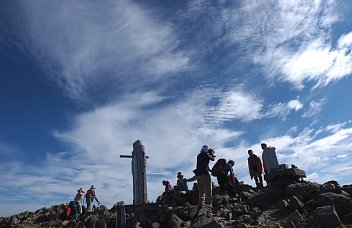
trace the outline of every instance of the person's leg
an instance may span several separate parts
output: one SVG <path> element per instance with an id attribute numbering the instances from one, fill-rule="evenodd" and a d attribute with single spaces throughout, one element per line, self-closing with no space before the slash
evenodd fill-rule
<path id="1" fill-rule="evenodd" d="M 260 182 L 260 187 L 263 187 L 263 179 L 261 174 L 259 174 L 259 177 L 258 175 Z"/>
<path id="2" fill-rule="evenodd" d="M 78 213 L 81 214 L 82 212 L 81 202 L 79 201 L 77 201 Z"/>
<path id="3" fill-rule="evenodd" d="M 209 206 L 213 205 L 212 204 L 212 190 L 211 181 L 211 177 L 208 173 L 208 175 L 204 175 L 204 183 L 205 199 L 205 204 Z"/>
<path id="4" fill-rule="evenodd" d="M 87 211 L 91 211 L 91 199 L 90 198 L 86 198 L 87 207 Z"/>
<path id="5" fill-rule="evenodd" d="M 257 189 L 259 186 L 259 180 L 257 175 L 255 173 L 254 178 L 256 185 Z"/>
<path id="6" fill-rule="evenodd" d="M 198 206 L 201 206 L 203 204 L 204 188 L 204 180 L 203 176 L 205 175 L 199 175 L 201 176 L 197 176 L 198 189 L 199 193 L 198 202 Z"/>
<path id="7" fill-rule="evenodd" d="M 226 174 L 219 174 L 217 177 L 218 183 L 220 187 L 221 191 L 226 191 L 226 185 L 225 187 L 226 178 Z"/>

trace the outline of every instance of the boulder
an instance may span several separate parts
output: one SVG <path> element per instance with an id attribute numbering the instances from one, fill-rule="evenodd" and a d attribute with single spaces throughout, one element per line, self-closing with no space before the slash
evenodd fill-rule
<path id="1" fill-rule="evenodd" d="M 212 221 L 202 226 L 202 228 L 224 228 L 224 225 L 218 221 L 216 220 L 212 220 Z"/>
<path id="2" fill-rule="evenodd" d="M 315 197 L 320 191 L 320 185 L 316 183 L 308 182 L 301 182 L 303 183 L 298 183 L 292 184 L 287 187 L 285 191 L 285 197 L 288 198 L 293 197 L 291 196 L 296 196 L 300 198 L 304 201 L 306 201 L 310 199 Z"/>
<path id="3" fill-rule="evenodd" d="M 261 192 L 250 199 L 248 200 L 248 204 L 253 207 L 257 207 L 263 210 L 268 208 L 274 204 L 277 202 L 275 201 L 281 200 L 283 197 L 283 191 L 279 188 L 276 186 L 272 184 L 269 184 L 263 192 Z"/>
<path id="4" fill-rule="evenodd" d="M 183 220 L 178 217 L 177 215 L 173 214 L 171 214 L 169 221 L 169 227 L 172 228 L 179 228 L 180 226 L 183 221 Z"/>
<path id="5" fill-rule="evenodd" d="M 304 206 L 304 204 L 297 198 L 299 197 L 293 196 L 290 199 L 289 203 L 289 207 L 291 211 L 292 211 L 296 210 L 301 211 Z"/>
<path id="6" fill-rule="evenodd" d="M 330 205 L 325 205 L 327 206 L 318 207 L 313 213 L 313 218 L 312 216 L 311 222 L 312 226 L 323 227 L 337 227 L 340 223 L 340 219 L 334 207 Z"/>
<path id="7" fill-rule="evenodd" d="M 331 192 L 326 192 L 328 193 L 323 193 L 319 195 L 316 199 L 317 204 L 320 206 L 324 206 L 331 205 L 335 206 L 335 208 L 339 216 L 342 217 L 351 211 L 352 211 L 352 199 L 345 196 L 345 195 L 333 193 Z"/>

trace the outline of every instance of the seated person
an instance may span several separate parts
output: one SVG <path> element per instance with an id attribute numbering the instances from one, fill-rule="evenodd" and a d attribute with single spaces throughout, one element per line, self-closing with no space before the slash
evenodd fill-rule
<path id="1" fill-rule="evenodd" d="M 182 173 L 183 172 L 178 172 L 177 177 L 178 178 L 177 181 L 177 191 L 182 192 L 182 191 L 185 192 L 183 191 L 187 192 L 189 191 L 187 183 L 187 180 Z"/>

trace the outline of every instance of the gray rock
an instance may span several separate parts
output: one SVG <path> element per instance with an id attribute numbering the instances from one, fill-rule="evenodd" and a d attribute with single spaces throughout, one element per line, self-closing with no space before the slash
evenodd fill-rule
<path id="1" fill-rule="evenodd" d="M 224 225 L 218 221 L 214 220 L 202 226 L 202 228 L 224 228 Z"/>
<path id="2" fill-rule="evenodd" d="M 296 226 L 294 222 L 292 220 L 288 219 L 285 223 L 284 221 L 283 228 L 296 228 Z"/>
<path id="3" fill-rule="evenodd" d="M 289 203 L 289 207 L 291 211 L 292 211 L 296 210 L 301 211 L 304 206 L 304 204 L 297 198 L 299 197 L 293 196 L 290 199 Z"/>
<path id="4" fill-rule="evenodd" d="M 282 201 L 278 201 L 275 205 L 274 207 L 280 210 L 286 211 L 284 210 L 288 209 L 289 205 L 290 204 L 286 201 L 288 200 L 280 200 Z"/>
<path id="5" fill-rule="evenodd" d="M 302 215 L 301 215 L 296 209 L 293 213 L 292 212 L 288 218 L 296 224 L 301 222 L 303 219 Z"/>
<path id="6" fill-rule="evenodd" d="M 256 195 L 247 201 L 250 206 L 257 207 L 263 210 L 264 209 L 268 208 L 274 204 L 275 204 L 276 201 L 281 199 L 283 195 L 283 193 L 281 189 L 276 186 L 272 184 L 270 184 L 264 191 Z"/>
<path id="7" fill-rule="evenodd" d="M 250 215 L 242 215 L 238 218 L 238 222 L 248 224 L 252 224 L 253 222 L 253 221 Z"/>
<path id="8" fill-rule="evenodd" d="M 320 227 L 335 227 L 339 225 L 340 223 L 340 219 L 334 207 L 330 205 L 326 205 L 328 206 L 318 207 L 313 213 L 313 217 L 311 223 L 313 225 Z"/>
<path id="9" fill-rule="evenodd" d="M 180 227 L 182 222 L 184 221 L 177 216 L 178 215 L 172 214 L 171 215 L 169 221 L 169 227 L 174 228 L 178 228 Z"/>
<path id="10" fill-rule="evenodd" d="M 300 198 L 304 201 L 306 201 L 318 194 L 320 191 L 320 185 L 316 183 L 308 182 L 304 182 L 302 183 L 297 183 L 289 185 L 286 189 L 285 192 L 286 197 L 289 198 L 293 196 L 296 196 Z"/>
<path id="11" fill-rule="evenodd" d="M 331 180 L 326 182 L 321 186 L 325 187 L 329 187 L 327 186 L 334 188 L 341 188 L 341 187 L 338 182 L 334 180 Z"/>
<path id="12" fill-rule="evenodd" d="M 256 207 L 252 209 L 250 213 L 250 217 L 251 216 L 253 220 L 255 220 L 260 216 L 262 212 L 259 208 Z"/>
<path id="13" fill-rule="evenodd" d="M 342 217 L 352 210 L 352 199 L 345 196 L 341 194 L 338 194 L 329 192 L 327 193 L 323 193 L 318 196 L 316 200 L 317 204 L 320 206 L 332 205 L 335 206 L 337 212 L 340 217 Z"/>
<path id="14" fill-rule="evenodd" d="M 160 228 L 160 224 L 157 222 L 155 222 L 151 224 L 151 227 L 154 228 Z"/>

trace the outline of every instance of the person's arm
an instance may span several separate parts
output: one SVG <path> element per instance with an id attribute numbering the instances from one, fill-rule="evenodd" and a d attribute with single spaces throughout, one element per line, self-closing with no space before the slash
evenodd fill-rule
<path id="1" fill-rule="evenodd" d="M 264 172 L 267 173 L 267 170 L 266 165 L 267 165 L 266 162 L 267 164 L 266 159 L 265 153 L 263 150 L 262 158 L 263 164 Z"/>
<path id="2" fill-rule="evenodd" d="M 95 200 L 96 200 L 97 203 L 100 203 L 97 197 L 96 196 L 96 192 L 94 190 L 93 194 L 94 193 L 93 195 Z"/>
<path id="3" fill-rule="evenodd" d="M 192 182 L 196 180 L 197 178 L 197 176 L 196 175 L 188 179 L 187 180 L 186 178 L 187 182 Z"/>
<path id="4" fill-rule="evenodd" d="M 252 168 L 250 163 L 250 159 L 248 157 L 248 165 L 249 173 L 251 177 L 252 180 L 253 177 L 252 172 Z"/>

